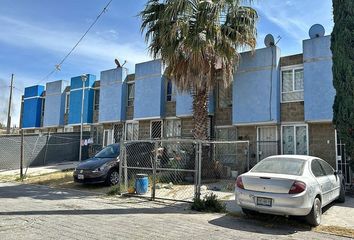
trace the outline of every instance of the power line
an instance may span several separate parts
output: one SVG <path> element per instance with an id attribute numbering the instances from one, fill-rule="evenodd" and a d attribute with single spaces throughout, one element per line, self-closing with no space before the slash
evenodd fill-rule
<path id="1" fill-rule="evenodd" d="M 66 60 L 72 53 L 81 42 L 91 29 L 97 22 L 102 15 L 106 12 L 108 7 L 111 3 L 114 0 L 109 0 L 109 1 L 100 13 L 89 27 L 78 41 L 73 47 L 58 64 L 56 64 L 54 69 L 42 79 L 40 83 L 46 80 L 53 74 L 57 71 L 60 71 L 62 65 Z"/>

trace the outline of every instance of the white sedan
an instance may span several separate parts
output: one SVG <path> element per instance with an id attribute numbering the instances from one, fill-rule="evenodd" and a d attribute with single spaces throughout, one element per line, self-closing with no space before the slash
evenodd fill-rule
<path id="1" fill-rule="evenodd" d="M 248 172 L 239 176 L 236 181 L 235 194 L 236 202 L 242 209 L 245 214 L 249 214 L 257 212 L 289 216 L 305 216 L 309 224 L 316 226 L 321 223 L 322 208 L 336 199 L 340 202 L 345 202 L 345 185 L 342 176 L 335 171 L 328 163 L 319 158 L 309 156 L 295 155 L 279 155 L 266 158 L 258 163 Z"/>

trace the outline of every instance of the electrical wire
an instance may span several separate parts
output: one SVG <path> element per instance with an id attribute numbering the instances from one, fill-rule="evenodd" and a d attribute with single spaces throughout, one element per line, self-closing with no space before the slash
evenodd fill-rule
<path id="1" fill-rule="evenodd" d="M 106 12 L 108 7 L 111 3 L 114 0 L 109 0 L 109 1 L 100 13 L 89 27 L 84 33 L 78 41 L 72 48 L 64 57 L 59 63 L 54 66 L 56 67 L 39 82 L 41 83 L 46 80 L 53 74 L 57 71 L 59 71 L 61 70 L 61 66 L 77 47 L 85 37 L 92 28 L 97 22 L 102 15 Z"/>

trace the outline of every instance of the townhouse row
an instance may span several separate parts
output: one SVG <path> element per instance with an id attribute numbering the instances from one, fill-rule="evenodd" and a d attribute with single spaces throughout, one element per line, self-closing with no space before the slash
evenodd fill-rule
<path id="1" fill-rule="evenodd" d="M 274 45 L 251 52 L 241 53 L 241 61 L 235 72 L 233 84 L 226 89 L 222 83 L 222 74 L 217 75 L 218 86 L 209 95 L 209 138 L 227 140 L 247 140 L 251 142 L 250 155 L 251 161 L 256 162 L 271 154 L 301 154 L 319 156 L 336 168 L 342 152 L 341 145 L 332 122 L 332 109 L 335 93 L 332 83 L 332 56 L 330 48 L 330 36 L 319 36 L 303 41 L 303 52 L 296 55 L 281 57 L 280 49 Z M 179 93 L 172 83 L 164 75 L 164 67 L 159 59 L 147 62 L 136 64 L 135 74 L 129 74 L 126 68 L 118 68 L 102 71 L 98 81 L 93 74 L 87 74 L 84 89 L 81 76 L 71 78 L 70 83 L 62 80 L 47 83 L 46 87 L 38 85 L 26 88 L 23 98 L 21 125 L 27 132 L 75 132 L 80 130 L 82 92 L 85 96 L 83 117 L 84 131 L 90 132 L 97 148 L 122 140 L 169 138 L 193 138 L 192 97 L 189 93 Z"/>

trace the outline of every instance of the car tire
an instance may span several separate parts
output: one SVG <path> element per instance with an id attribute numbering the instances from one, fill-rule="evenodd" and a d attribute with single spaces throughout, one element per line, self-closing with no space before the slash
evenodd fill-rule
<path id="1" fill-rule="evenodd" d="M 306 221 L 312 226 L 316 226 L 320 225 L 321 221 L 322 213 L 322 207 L 320 199 L 316 197 L 314 201 L 313 206 L 311 211 L 306 217 Z"/>
<path id="2" fill-rule="evenodd" d="M 243 208 L 242 207 L 242 212 L 247 216 L 254 216 L 258 213 L 257 212 L 249 209 Z"/>
<path id="3" fill-rule="evenodd" d="M 345 190 L 346 192 L 345 188 L 345 184 L 346 183 L 342 182 L 340 188 L 340 192 L 339 197 L 337 201 L 337 202 L 341 203 L 345 203 Z"/>
<path id="4" fill-rule="evenodd" d="M 109 171 L 106 178 L 105 184 L 109 186 L 117 185 L 119 182 L 119 174 L 117 170 L 115 169 L 113 169 Z"/>

